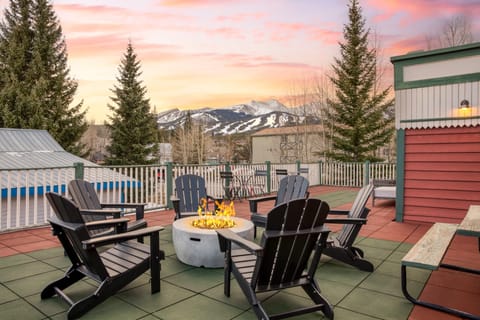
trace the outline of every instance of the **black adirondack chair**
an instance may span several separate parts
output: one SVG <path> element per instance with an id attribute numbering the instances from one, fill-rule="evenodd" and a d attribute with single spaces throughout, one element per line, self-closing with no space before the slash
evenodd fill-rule
<path id="1" fill-rule="evenodd" d="M 101 203 L 95 190 L 93 184 L 85 180 L 76 179 L 69 182 L 68 187 L 69 194 L 78 207 L 80 208 L 86 222 L 100 220 L 105 220 L 109 215 L 118 218 L 121 214 L 121 209 L 135 209 L 135 219 L 128 222 L 127 227 L 127 231 L 135 230 L 147 227 L 147 223 L 144 217 L 144 203 Z M 110 227 L 96 230 L 91 230 L 91 235 L 98 236 L 108 235 L 114 233 L 114 229 Z M 109 208 L 114 210 L 105 210 Z"/>
<path id="2" fill-rule="evenodd" d="M 292 175 L 281 178 L 277 193 L 276 195 L 258 197 L 249 199 L 249 203 L 251 215 L 251 220 L 254 225 L 254 236 L 256 239 L 257 227 L 265 227 L 267 219 L 265 214 L 258 213 L 258 203 L 261 202 L 275 200 L 274 206 L 296 199 L 308 197 L 308 192 L 309 182 L 305 177 L 298 175 Z"/>
<path id="3" fill-rule="evenodd" d="M 329 240 L 325 249 L 324 254 L 338 260 L 351 265 L 361 270 L 371 272 L 375 269 L 372 263 L 364 259 L 364 251 L 353 245 L 363 224 L 366 224 L 367 220 L 367 216 L 370 211 L 371 210 L 365 206 L 373 190 L 373 184 L 368 184 L 360 189 L 350 210 L 331 210 L 326 221 L 328 223 L 339 223 L 344 225 L 337 235 Z M 334 218 L 330 215 L 343 215 L 347 218 Z"/>
<path id="4" fill-rule="evenodd" d="M 208 207 L 208 201 L 211 200 L 215 202 L 222 199 L 217 199 L 207 194 L 207 192 L 204 178 L 197 175 L 188 174 L 177 177 L 175 180 L 176 197 L 171 198 L 175 213 L 175 220 L 185 217 L 198 215 L 198 208 L 201 203 L 201 198 L 207 200 L 207 209 Z"/>
<path id="5" fill-rule="evenodd" d="M 47 285 L 41 293 L 41 298 L 45 299 L 57 295 L 64 300 L 71 306 L 68 311 L 68 319 L 78 318 L 102 302 L 149 269 L 151 270 L 151 290 L 152 294 L 160 291 L 160 260 L 164 258 L 164 252 L 159 249 L 159 232 L 163 227 L 151 227 L 124 233 L 128 218 L 111 219 L 102 221 L 85 222 L 79 208 L 70 200 L 60 195 L 48 192 L 46 196 L 56 215 L 49 219 L 53 232 L 59 239 L 72 264 L 63 277 Z M 75 302 L 63 291 L 85 277 L 98 283 L 97 290 Z M 89 231 L 90 228 L 102 228 L 114 226 L 119 233 L 108 236 L 92 238 Z M 141 237 L 150 237 L 150 245 L 146 245 L 133 240 Z M 110 244 L 109 249 L 99 252 L 96 248 Z M 70 294 L 74 294 L 73 289 Z"/>
<path id="6" fill-rule="evenodd" d="M 268 213 L 266 228 L 263 234 L 260 245 L 242 238 L 226 228 L 217 230 L 221 250 L 225 252 L 224 294 L 228 297 L 230 296 L 230 282 L 232 272 L 252 307 L 258 319 L 279 319 L 317 311 L 322 311 L 328 319 L 333 319 L 333 308 L 322 294 L 314 276 L 324 247 L 326 246 L 329 230 L 323 225 L 329 210 L 328 204 L 317 199 L 297 199 L 275 207 Z M 257 293 L 284 289 L 301 286 L 312 300 L 314 305 L 269 316 L 258 298 Z M 232 243 L 237 245 L 241 248 L 232 250 Z"/>

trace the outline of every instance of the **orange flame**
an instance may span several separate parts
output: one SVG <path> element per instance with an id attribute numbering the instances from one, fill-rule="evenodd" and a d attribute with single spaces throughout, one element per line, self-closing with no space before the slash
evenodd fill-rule
<path id="1" fill-rule="evenodd" d="M 230 228 L 235 226 L 235 223 L 231 217 L 235 216 L 235 210 L 233 200 L 228 205 L 223 202 L 215 201 L 217 208 L 214 214 L 206 209 L 207 203 L 206 199 L 203 197 L 197 211 L 200 217 L 192 221 L 192 225 L 197 228 L 210 229 Z"/>

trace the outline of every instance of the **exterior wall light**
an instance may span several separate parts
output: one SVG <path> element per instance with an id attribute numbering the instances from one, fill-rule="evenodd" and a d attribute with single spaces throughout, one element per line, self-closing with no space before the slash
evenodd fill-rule
<path id="1" fill-rule="evenodd" d="M 465 99 L 461 101 L 460 104 L 459 109 L 465 110 L 469 108 L 470 108 L 470 104 L 468 100 Z"/>

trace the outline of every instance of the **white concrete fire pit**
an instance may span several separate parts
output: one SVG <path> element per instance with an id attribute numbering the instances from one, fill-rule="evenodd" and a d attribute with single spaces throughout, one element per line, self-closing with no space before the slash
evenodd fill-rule
<path id="1" fill-rule="evenodd" d="M 217 234 L 214 229 L 203 229 L 192 226 L 192 221 L 198 217 L 187 217 L 174 221 L 172 227 L 172 231 L 174 248 L 178 259 L 182 262 L 193 266 L 211 268 L 224 267 L 224 254 L 220 251 Z M 251 240 L 253 239 L 253 224 L 251 221 L 236 217 L 232 217 L 236 225 L 229 229 L 242 237 Z"/>

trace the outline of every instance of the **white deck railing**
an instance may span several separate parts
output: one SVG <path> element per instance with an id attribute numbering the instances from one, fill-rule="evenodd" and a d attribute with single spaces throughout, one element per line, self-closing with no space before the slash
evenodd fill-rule
<path id="1" fill-rule="evenodd" d="M 249 183 L 263 187 L 260 192 L 277 191 L 279 178 L 275 174 L 275 169 L 284 169 L 290 174 L 302 174 L 308 179 L 311 185 L 327 185 L 336 186 L 359 187 L 373 179 L 395 179 L 395 164 L 387 163 L 350 163 L 322 162 L 305 164 L 272 164 L 268 163 L 258 164 L 202 165 L 155 165 L 133 166 L 91 166 L 81 167 L 80 177 L 94 183 L 97 191 L 102 202 L 138 202 L 147 203 L 149 209 L 166 208 L 169 204 L 169 197 L 174 191 L 173 181 L 177 177 L 184 174 L 194 174 L 202 176 L 206 179 L 207 190 L 208 194 L 217 197 L 224 197 L 224 182 L 220 177 L 220 171 L 231 171 L 236 175 L 249 176 Z M 69 167 L 33 169 L 18 169 L 0 170 L 1 193 L 0 200 L 0 232 L 16 229 L 45 225 L 48 219 L 53 213 L 44 195 L 47 191 L 53 191 L 68 196 L 68 182 L 79 175 L 79 169 L 73 165 Z M 269 176 L 255 176 L 255 170 L 265 170 L 269 171 Z"/>

